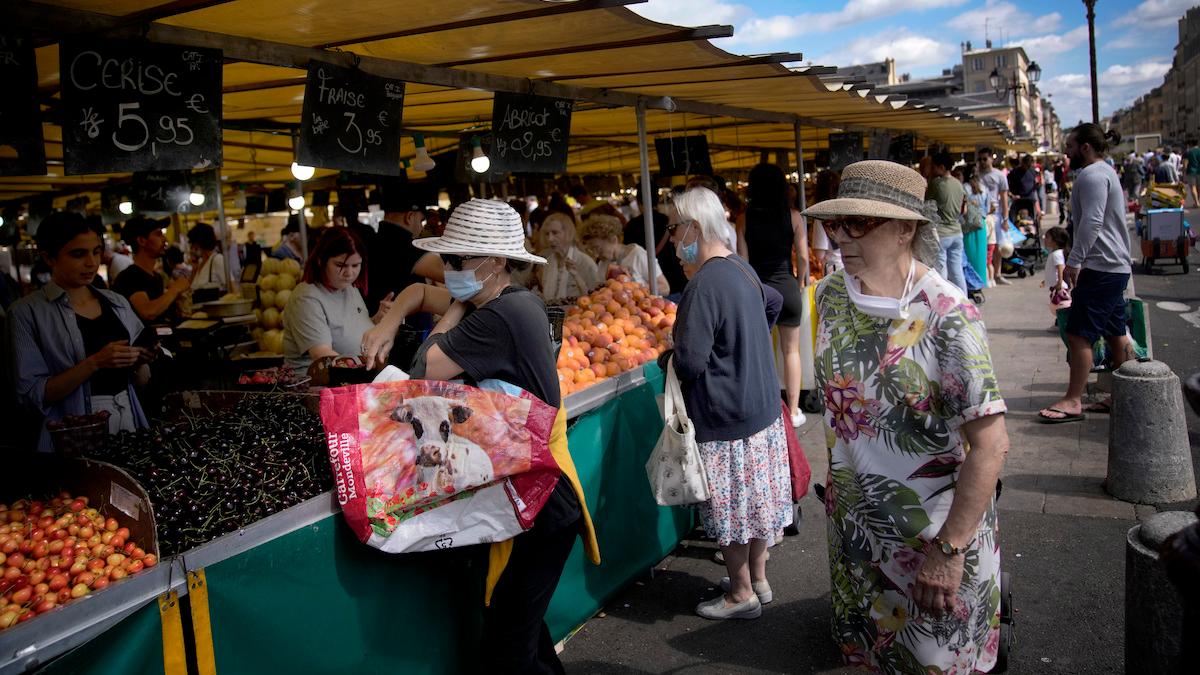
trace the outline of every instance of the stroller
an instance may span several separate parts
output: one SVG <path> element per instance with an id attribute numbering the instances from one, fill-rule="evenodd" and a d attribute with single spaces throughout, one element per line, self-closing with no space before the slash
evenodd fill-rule
<path id="1" fill-rule="evenodd" d="M 983 290 L 986 284 L 964 255 L 963 266 L 963 270 L 967 288 L 968 296 L 973 303 L 977 305 L 983 304 L 985 301 Z"/>
<path id="2" fill-rule="evenodd" d="M 1016 275 L 1019 279 L 1035 274 L 1039 263 L 1045 265 L 1042 256 L 1041 244 L 1036 234 L 1031 236 L 1022 231 L 1010 220 L 1004 222 L 1005 230 L 1003 234 L 1013 245 L 1013 254 L 1002 260 L 1001 273 L 1009 275 Z"/>

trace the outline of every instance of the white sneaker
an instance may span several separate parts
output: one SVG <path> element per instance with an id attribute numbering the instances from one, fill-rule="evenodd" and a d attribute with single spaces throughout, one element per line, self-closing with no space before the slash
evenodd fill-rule
<path id="1" fill-rule="evenodd" d="M 762 606 L 757 596 L 752 596 L 745 602 L 730 606 L 726 606 L 724 593 L 711 600 L 698 604 L 695 610 L 697 614 L 704 618 L 715 620 L 732 619 L 758 619 L 762 613 Z"/>
<path id="2" fill-rule="evenodd" d="M 753 582 L 752 587 L 758 598 L 761 605 L 770 604 L 773 600 L 773 593 L 767 580 L 757 582 Z M 731 582 L 730 577 L 722 577 L 720 584 L 721 589 L 727 593 L 731 591 Z"/>
<path id="3" fill-rule="evenodd" d="M 801 410 L 798 409 L 791 414 L 791 423 L 794 428 L 798 428 L 804 425 L 806 421 L 806 417 Z"/>

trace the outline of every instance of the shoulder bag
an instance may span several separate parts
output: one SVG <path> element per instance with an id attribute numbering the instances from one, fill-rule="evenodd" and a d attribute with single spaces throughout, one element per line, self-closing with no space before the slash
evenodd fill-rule
<path id="1" fill-rule="evenodd" d="M 655 447 L 646 465 L 647 476 L 656 501 L 659 505 L 670 506 L 692 504 L 709 500 L 710 492 L 704 465 L 695 436 L 695 430 L 687 415 L 682 393 L 672 358 L 668 363 L 663 406 L 665 426 Z"/>

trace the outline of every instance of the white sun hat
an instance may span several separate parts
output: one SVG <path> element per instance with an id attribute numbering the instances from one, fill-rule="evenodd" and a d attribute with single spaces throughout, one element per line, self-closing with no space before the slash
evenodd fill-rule
<path id="1" fill-rule="evenodd" d="M 451 215 L 441 237 L 426 238 L 414 240 L 413 245 L 422 250 L 464 256 L 493 256 L 539 264 L 546 264 L 546 259 L 532 254 L 526 250 L 524 229 L 520 215 L 504 202 L 475 198 L 458 206 Z"/>

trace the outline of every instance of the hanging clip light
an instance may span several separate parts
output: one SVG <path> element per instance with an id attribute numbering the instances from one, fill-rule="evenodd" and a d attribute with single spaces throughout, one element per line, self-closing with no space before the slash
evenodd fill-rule
<path id="1" fill-rule="evenodd" d="M 304 181 L 312 178 L 315 173 L 315 168 L 313 167 L 300 164 L 294 161 L 291 165 L 291 173 L 297 180 Z"/>
<path id="2" fill-rule="evenodd" d="M 194 191 L 189 194 L 189 203 L 194 206 L 198 207 L 203 205 L 207 199 L 203 193 Z"/>
<path id="3" fill-rule="evenodd" d="M 413 140 L 416 147 L 416 155 L 411 165 L 414 170 L 424 172 L 428 172 L 432 170 L 436 167 L 436 162 L 431 158 L 425 145 L 423 135 L 416 132 L 413 136 Z"/>
<path id="4" fill-rule="evenodd" d="M 128 200 L 124 200 L 119 203 L 118 208 L 119 212 L 125 215 L 132 215 L 134 211 L 134 207 L 132 202 Z"/>
<path id="5" fill-rule="evenodd" d="M 490 160 L 482 150 L 480 136 L 472 136 L 470 141 L 472 149 L 471 169 L 477 173 L 486 173 L 490 167 Z"/>
<path id="6" fill-rule="evenodd" d="M 288 206 L 293 210 L 298 211 L 302 210 L 305 206 L 305 197 L 301 193 L 288 199 Z"/>

